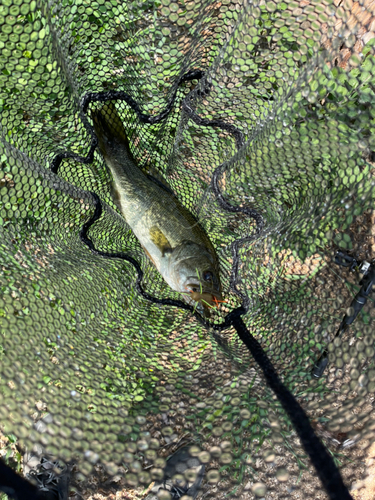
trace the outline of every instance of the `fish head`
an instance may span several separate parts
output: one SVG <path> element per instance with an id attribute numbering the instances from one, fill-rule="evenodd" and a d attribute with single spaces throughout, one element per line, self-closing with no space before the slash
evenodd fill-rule
<path id="1" fill-rule="evenodd" d="M 192 301 L 201 303 L 203 306 L 208 308 L 213 307 L 222 301 L 222 293 L 218 266 L 216 256 L 206 248 L 201 245 L 193 243 L 187 242 L 186 246 L 171 259 L 170 270 L 176 285 L 175 289 L 184 295 L 190 304 Z"/>

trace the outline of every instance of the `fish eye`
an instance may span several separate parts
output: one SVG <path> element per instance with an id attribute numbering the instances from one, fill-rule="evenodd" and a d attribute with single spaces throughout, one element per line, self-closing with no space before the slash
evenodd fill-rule
<path id="1" fill-rule="evenodd" d="M 210 271 L 205 271 L 203 274 L 203 279 L 206 281 L 211 282 L 213 279 L 213 273 Z"/>

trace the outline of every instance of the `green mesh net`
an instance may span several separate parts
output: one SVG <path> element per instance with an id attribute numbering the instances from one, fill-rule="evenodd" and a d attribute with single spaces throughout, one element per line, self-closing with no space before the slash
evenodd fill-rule
<path id="1" fill-rule="evenodd" d="M 335 259 L 337 252 L 371 263 L 375 251 L 373 150 L 375 145 L 375 75 L 373 6 L 371 2 L 309 1 L 194 1 L 54 0 L 44 1 L 2 0 L 0 8 L 0 107 L 1 111 L 0 216 L 0 422 L 5 433 L 17 435 L 21 450 L 74 464 L 74 488 L 78 491 L 100 470 L 104 477 L 122 477 L 115 485 L 141 499 L 153 481 L 161 481 L 168 456 L 184 445 L 206 468 L 196 498 L 327 498 L 289 418 L 227 317 L 238 309 L 249 332 L 258 340 L 284 383 L 308 415 L 317 434 L 327 446 L 349 488 L 362 478 L 363 464 L 374 436 L 372 405 L 375 389 L 373 301 L 371 293 L 354 322 L 336 336 L 344 317 L 353 315 L 353 298 L 361 288 L 358 266 L 340 266 Z M 169 287 L 153 265 L 114 202 L 111 175 L 96 145 L 91 113 L 107 102 L 114 103 L 127 133 L 132 154 L 143 172 L 172 191 L 209 236 L 219 259 L 224 301 L 212 310 L 209 321 L 182 301 L 180 294 Z M 322 355 L 329 362 L 321 378 L 313 377 L 313 367 Z M 196 480 L 197 472 L 180 472 L 179 481 Z M 173 494 L 164 491 L 158 497 L 169 500 Z"/>

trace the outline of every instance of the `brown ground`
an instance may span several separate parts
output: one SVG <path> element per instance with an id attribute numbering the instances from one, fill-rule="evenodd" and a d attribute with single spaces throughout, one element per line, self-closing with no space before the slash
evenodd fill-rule
<path id="1" fill-rule="evenodd" d="M 353 485 L 353 490 L 352 495 L 355 500 L 375 500 L 375 443 L 373 443 L 369 449 L 366 458 L 366 472 L 364 480 L 359 481 Z"/>

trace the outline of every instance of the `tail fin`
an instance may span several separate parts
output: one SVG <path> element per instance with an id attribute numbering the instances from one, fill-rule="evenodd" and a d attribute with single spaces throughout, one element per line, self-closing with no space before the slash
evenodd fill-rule
<path id="1" fill-rule="evenodd" d="M 103 155 L 104 156 L 108 156 L 109 148 L 113 149 L 117 145 L 125 146 L 130 158 L 133 158 L 130 150 L 129 143 L 122 121 L 113 102 L 111 102 L 103 105 L 100 110 L 93 110 L 91 114 L 93 120 L 94 128 L 99 143 L 99 147 Z"/>

